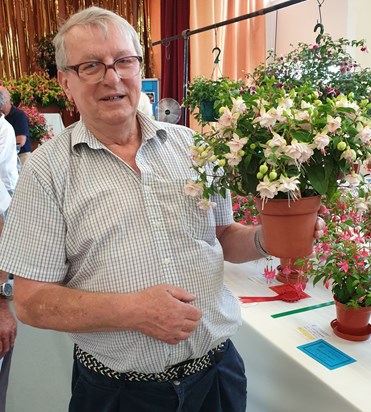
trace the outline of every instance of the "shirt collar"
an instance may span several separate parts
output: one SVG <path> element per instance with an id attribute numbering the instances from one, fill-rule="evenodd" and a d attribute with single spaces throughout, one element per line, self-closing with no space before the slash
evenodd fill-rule
<path id="1" fill-rule="evenodd" d="M 158 122 L 143 114 L 137 111 L 137 118 L 139 122 L 141 129 L 142 135 L 142 139 L 143 143 L 153 138 L 157 137 L 164 143 L 167 139 L 167 132 L 163 126 L 163 123 Z M 73 147 L 81 143 L 86 143 L 90 148 L 94 149 L 98 149 L 102 148 L 102 144 L 99 142 L 85 125 L 81 118 L 76 124 L 72 131 L 71 136 L 72 147 Z"/>

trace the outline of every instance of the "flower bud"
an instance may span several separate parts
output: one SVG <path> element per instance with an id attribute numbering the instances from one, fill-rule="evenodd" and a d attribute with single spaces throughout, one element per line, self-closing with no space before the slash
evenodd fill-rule
<path id="1" fill-rule="evenodd" d="M 218 163 L 218 166 L 223 167 L 224 167 L 226 163 L 226 159 L 220 159 Z"/>
<path id="2" fill-rule="evenodd" d="M 347 147 L 345 142 L 343 141 L 339 142 L 337 145 L 337 149 L 340 151 L 344 151 L 346 148 Z"/>
<path id="3" fill-rule="evenodd" d="M 259 173 L 260 171 L 263 175 L 267 173 L 268 169 L 268 168 L 266 164 L 262 164 L 259 168 Z"/>
<path id="4" fill-rule="evenodd" d="M 269 178 L 272 182 L 273 181 L 277 179 L 277 172 L 274 170 L 270 172 L 269 174 Z"/>
<path id="5" fill-rule="evenodd" d="M 264 176 L 263 175 L 261 172 L 258 172 L 256 175 L 257 179 L 262 180 Z"/>

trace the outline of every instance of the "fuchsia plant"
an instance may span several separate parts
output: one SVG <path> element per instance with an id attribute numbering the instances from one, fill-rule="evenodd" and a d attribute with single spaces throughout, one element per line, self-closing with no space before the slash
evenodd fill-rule
<path id="1" fill-rule="evenodd" d="M 327 203 L 327 211 L 323 216 L 326 222 L 326 229 L 325 234 L 315 247 L 316 256 L 310 259 L 308 264 L 307 277 L 313 278 L 314 285 L 321 280 L 327 288 L 331 288 L 335 298 L 340 302 L 356 308 L 371 306 L 371 256 L 370 249 L 371 243 L 370 224 L 371 194 L 366 186 L 361 186 L 357 192 L 346 190 L 341 191 L 332 201 Z"/>

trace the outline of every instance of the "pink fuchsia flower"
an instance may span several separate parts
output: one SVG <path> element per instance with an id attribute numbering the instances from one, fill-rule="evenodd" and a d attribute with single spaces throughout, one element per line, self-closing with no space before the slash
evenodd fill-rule
<path id="1" fill-rule="evenodd" d="M 344 272 L 347 273 L 348 273 L 349 267 L 349 260 L 348 260 L 344 262 L 340 262 L 336 264 L 339 268 L 339 270 Z"/>
<path id="2" fill-rule="evenodd" d="M 275 278 L 276 274 L 275 270 L 271 268 L 265 267 L 264 270 L 264 276 L 268 282 L 269 282 Z"/>

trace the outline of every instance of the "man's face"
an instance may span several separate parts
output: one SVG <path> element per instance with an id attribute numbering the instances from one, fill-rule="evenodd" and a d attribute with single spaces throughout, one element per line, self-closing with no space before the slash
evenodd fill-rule
<path id="1" fill-rule="evenodd" d="M 107 126 L 123 125 L 126 121 L 134 119 L 140 96 L 141 84 L 141 73 L 130 79 L 120 79 L 113 69 L 108 69 L 104 78 L 98 83 L 90 84 L 79 78 L 75 71 L 69 70 L 58 74 L 59 80 L 69 99 L 74 101 L 87 127 L 91 129 L 103 132 Z M 97 27 L 85 27 L 75 26 L 66 36 L 66 47 L 68 59 L 68 65 L 76 65 L 83 62 L 92 61 L 100 61 L 108 65 L 120 58 L 137 55 L 133 44 L 128 35 L 124 35 L 114 27 L 110 28 L 106 38 Z"/>

